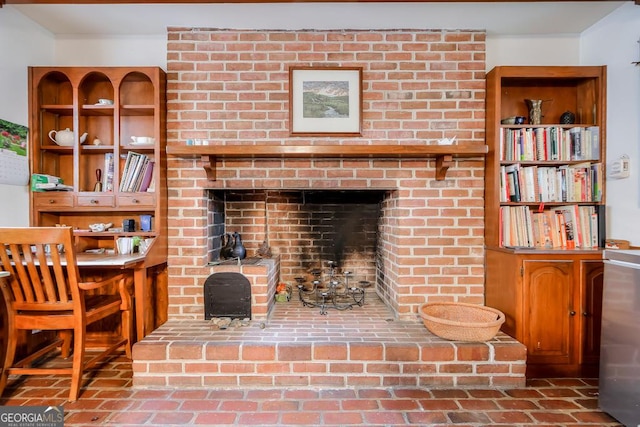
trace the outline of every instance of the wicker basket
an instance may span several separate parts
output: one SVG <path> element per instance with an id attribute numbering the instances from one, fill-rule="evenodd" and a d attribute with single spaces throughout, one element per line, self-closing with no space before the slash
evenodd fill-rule
<path id="1" fill-rule="evenodd" d="M 445 339 L 459 341 L 486 341 L 495 337 L 506 318 L 501 311 L 490 307 L 464 303 L 446 302 L 435 302 L 422 304 L 419 312 L 425 326 L 429 331 L 438 336 Z"/>

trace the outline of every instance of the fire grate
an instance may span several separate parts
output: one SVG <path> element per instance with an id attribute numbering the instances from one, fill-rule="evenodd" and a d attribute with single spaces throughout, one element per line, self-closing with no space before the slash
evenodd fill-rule
<path id="1" fill-rule="evenodd" d="M 344 272 L 344 282 L 338 278 L 335 261 L 328 261 L 329 269 L 329 274 L 328 287 L 321 280 L 322 272 L 316 269 L 311 273 L 316 277 L 312 282 L 312 288 L 308 290 L 305 286 L 305 277 L 296 277 L 299 299 L 305 307 L 320 307 L 320 315 L 327 315 L 327 309 L 347 310 L 357 306 L 362 307 L 365 302 L 365 292 L 364 288 L 371 284 L 367 281 L 360 281 L 358 286 L 348 284 L 352 274 L 348 271 Z"/>
<path id="2" fill-rule="evenodd" d="M 211 274 L 205 281 L 204 286 L 205 320 L 209 320 L 216 317 L 227 317 L 243 319 L 246 318 L 251 318 L 251 285 L 248 279 L 243 275 L 239 273 L 225 272 Z"/>

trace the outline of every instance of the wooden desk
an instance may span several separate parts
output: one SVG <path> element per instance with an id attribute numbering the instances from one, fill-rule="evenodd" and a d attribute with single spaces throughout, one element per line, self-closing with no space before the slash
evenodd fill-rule
<path id="1" fill-rule="evenodd" d="M 133 270 L 135 307 L 136 338 L 139 342 L 146 335 L 144 314 L 148 308 L 146 306 L 147 280 L 146 268 L 144 263 L 145 259 L 145 255 L 137 253 L 126 255 L 97 254 L 80 252 L 76 254 L 77 265 L 79 269 L 91 268 L 106 269 L 126 269 Z"/>

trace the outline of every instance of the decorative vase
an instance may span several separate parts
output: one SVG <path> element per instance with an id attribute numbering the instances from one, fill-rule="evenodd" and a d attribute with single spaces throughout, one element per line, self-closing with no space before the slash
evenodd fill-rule
<path id="1" fill-rule="evenodd" d="M 246 256 L 246 250 L 242 242 L 241 236 L 240 236 L 238 232 L 234 232 L 233 235 L 233 242 L 234 240 L 233 248 L 231 252 L 231 257 L 233 258 L 244 259 Z"/>
<path id="2" fill-rule="evenodd" d="M 533 125 L 537 125 L 541 124 L 542 113 L 541 109 L 543 100 L 524 99 L 526 104 L 529 110 L 529 123 Z"/>

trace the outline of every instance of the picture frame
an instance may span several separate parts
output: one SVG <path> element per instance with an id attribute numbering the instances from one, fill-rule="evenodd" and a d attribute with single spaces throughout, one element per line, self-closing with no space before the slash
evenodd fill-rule
<path id="1" fill-rule="evenodd" d="M 363 71 L 362 67 L 290 67 L 289 72 L 290 135 L 295 136 L 361 136 L 362 122 L 362 75 Z"/>

